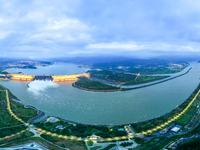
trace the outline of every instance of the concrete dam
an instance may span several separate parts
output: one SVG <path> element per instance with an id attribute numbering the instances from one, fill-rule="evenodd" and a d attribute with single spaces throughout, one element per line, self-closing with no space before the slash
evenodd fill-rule
<path id="1" fill-rule="evenodd" d="M 16 74 L 7 74 L 6 77 L 12 80 L 25 81 L 43 80 L 51 80 L 55 82 L 72 81 L 77 81 L 78 79 L 78 77 L 85 77 L 90 78 L 90 74 L 88 73 L 82 73 L 84 74 L 80 74 L 66 75 L 48 75 L 50 76 L 42 75 L 32 75 Z"/>

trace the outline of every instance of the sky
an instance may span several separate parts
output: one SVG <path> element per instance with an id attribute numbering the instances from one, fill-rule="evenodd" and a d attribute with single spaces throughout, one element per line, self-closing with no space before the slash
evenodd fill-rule
<path id="1" fill-rule="evenodd" d="M 0 57 L 8 57 L 43 58 L 60 57 L 93 56 L 101 56 L 112 55 L 145 58 L 150 58 L 162 56 L 187 56 L 189 55 L 200 56 L 200 0 L 55 0 L 0 0 Z"/>

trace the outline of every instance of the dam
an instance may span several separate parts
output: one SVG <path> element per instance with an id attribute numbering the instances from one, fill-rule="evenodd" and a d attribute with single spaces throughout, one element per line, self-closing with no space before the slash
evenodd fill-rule
<path id="1" fill-rule="evenodd" d="M 8 78 L 12 80 L 25 81 L 43 80 L 51 80 L 55 82 L 71 81 L 77 81 L 78 79 L 78 77 L 85 77 L 90 78 L 90 74 L 88 73 L 84 73 L 82 74 L 65 75 L 48 75 L 50 76 L 44 75 L 32 75 L 16 74 L 10 74 L 4 75 Z"/>

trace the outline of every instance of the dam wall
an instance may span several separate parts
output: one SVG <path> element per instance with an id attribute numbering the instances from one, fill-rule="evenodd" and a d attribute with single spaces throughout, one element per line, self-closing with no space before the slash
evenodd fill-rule
<path id="1" fill-rule="evenodd" d="M 13 80 L 26 81 L 39 80 L 43 80 L 48 79 L 52 80 L 56 82 L 63 81 L 77 81 L 78 79 L 78 77 L 85 77 L 90 78 L 90 74 L 88 73 L 84 73 L 82 74 L 66 75 L 59 75 L 53 76 L 49 75 L 51 76 L 39 75 L 32 75 L 16 74 L 8 74 L 5 76 Z"/>
<path id="2" fill-rule="evenodd" d="M 16 80 L 27 81 L 31 81 L 35 76 L 34 75 L 30 75 L 16 74 L 9 74 L 6 76 L 11 77 L 12 80 Z"/>
<path id="3" fill-rule="evenodd" d="M 78 80 L 78 77 L 85 77 L 90 78 L 90 74 L 88 73 L 82 73 L 84 74 L 80 74 L 68 75 L 62 75 L 52 76 L 53 80 L 54 81 L 58 81 L 56 82 L 63 81 L 74 81 Z"/>

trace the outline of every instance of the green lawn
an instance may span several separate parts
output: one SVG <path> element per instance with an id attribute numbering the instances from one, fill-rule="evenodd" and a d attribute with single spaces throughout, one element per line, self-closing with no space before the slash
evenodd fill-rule
<path id="1" fill-rule="evenodd" d="M 85 142 L 84 141 L 68 140 L 60 138 L 54 137 L 53 137 L 46 135 L 42 134 L 41 137 L 51 142 L 64 148 L 69 148 L 71 150 L 86 150 Z"/>
<path id="2" fill-rule="evenodd" d="M 20 126 L 8 128 L 0 129 L 0 138 L 2 138 L 6 136 L 11 136 L 9 135 L 14 134 L 21 131 L 26 129 L 27 128 L 23 125 Z"/>
<path id="3" fill-rule="evenodd" d="M 120 90 L 120 88 L 116 87 L 115 87 L 101 83 L 97 81 L 95 81 L 85 78 L 80 78 L 78 81 L 73 84 L 74 87 L 75 85 L 75 87 L 87 90 L 102 91 L 107 91 Z"/>
<path id="4" fill-rule="evenodd" d="M 32 137 L 34 134 L 31 132 L 27 131 L 23 133 L 9 138 L 4 140 L 0 140 L 0 145 L 3 144 L 10 142 L 13 142 L 15 143 L 13 143 L 7 145 L 1 146 L 4 147 L 8 147 L 13 145 L 14 144 L 16 143 L 14 142 L 14 141 L 18 140 L 16 141 L 18 141 L 22 139 L 24 139 L 28 137 Z"/>
<path id="5" fill-rule="evenodd" d="M 21 104 L 17 102 L 13 101 L 11 101 L 11 108 L 16 115 L 24 121 L 26 122 L 31 118 L 37 115 L 37 110 L 35 110 L 31 108 L 24 108 L 24 105 Z"/>
<path id="6" fill-rule="evenodd" d="M 0 128 L 2 127 L 13 126 L 21 124 L 21 122 L 17 121 L 15 118 L 10 115 L 7 109 L 6 92 L 4 91 L 0 91 L 0 101 L 2 104 L 0 103 Z M 37 111 L 33 109 L 29 108 L 24 108 L 24 105 L 21 104 L 15 101 L 11 100 L 10 101 L 11 108 L 16 115 L 24 121 L 26 122 L 31 118 L 37 115 Z M 1 86 L 0 85 L 0 90 L 5 90 L 5 88 Z M 12 95 L 9 91 L 9 96 L 15 97 Z"/>
<path id="7" fill-rule="evenodd" d="M 124 85 L 131 85 L 145 83 L 154 81 L 162 79 L 169 77 L 170 76 L 146 76 L 140 75 L 142 76 L 138 76 L 136 80 L 127 81 Z"/>

